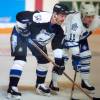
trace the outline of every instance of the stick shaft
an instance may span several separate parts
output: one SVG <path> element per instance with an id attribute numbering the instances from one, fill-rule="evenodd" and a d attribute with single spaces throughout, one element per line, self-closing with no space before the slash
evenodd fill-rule
<path id="1" fill-rule="evenodd" d="M 75 70 L 74 78 L 74 82 L 72 86 L 70 98 L 70 100 L 72 100 L 73 93 L 74 91 L 74 85 L 75 87 L 74 83 L 75 84 L 77 72 Z"/>
<path id="2" fill-rule="evenodd" d="M 30 39 L 29 40 L 29 44 L 30 42 L 32 46 L 33 45 L 43 56 L 55 66 L 61 67 L 60 66 L 56 64 L 53 60 L 49 58 L 47 54 L 40 48 Z M 65 76 L 66 77 L 71 81 L 74 85 L 75 86 L 78 88 L 86 95 L 92 100 L 93 100 L 93 97 L 92 97 L 79 86 L 78 84 L 74 83 L 74 81 L 69 77 L 71 76 L 67 75 L 64 71 L 63 73 Z"/>

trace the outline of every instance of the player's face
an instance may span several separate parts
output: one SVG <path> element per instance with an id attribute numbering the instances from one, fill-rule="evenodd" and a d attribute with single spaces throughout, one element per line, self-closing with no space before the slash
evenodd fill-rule
<path id="1" fill-rule="evenodd" d="M 93 21 L 94 17 L 95 16 L 85 16 L 83 19 L 84 24 L 85 24 L 89 27 Z"/>
<path id="2" fill-rule="evenodd" d="M 56 20 L 56 24 L 61 25 L 64 21 L 66 17 L 66 15 L 64 14 L 57 14 L 55 20 Z"/>

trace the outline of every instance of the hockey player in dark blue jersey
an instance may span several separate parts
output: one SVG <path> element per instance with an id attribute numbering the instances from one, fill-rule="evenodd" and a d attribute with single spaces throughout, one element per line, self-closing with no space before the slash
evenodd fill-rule
<path id="1" fill-rule="evenodd" d="M 61 68 L 58 68 L 55 66 L 54 65 L 53 72 L 59 74 L 60 76 L 63 72 L 65 68 L 64 67 L 64 62 L 62 58 L 61 42 L 64 35 L 63 33 L 63 29 L 61 28 L 61 24 L 63 23 L 65 18 L 68 13 L 69 15 L 69 9 L 65 5 L 58 3 L 57 5 L 56 3 L 53 9 L 53 13 L 35 11 L 35 12 L 26 11 L 20 12 L 16 15 L 16 24 L 14 28 L 13 29 L 11 37 L 11 55 L 14 56 L 14 62 L 10 70 L 9 82 L 8 91 L 7 89 L 8 97 L 8 98 L 15 97 L 16 99 L 20 99 L 21 95 L 21 93 L 19 92 L 17 87 L 24 67 L 26 63 L 27 50 L 27 46 L 29 48 L 32 53 L 32 55 L 36 57 L 37 61 L 36 76 L 37 74 L 36 87 L 36 91 L 38 92 L 36 93 L 49 95 L 50 93 L 50 88 L 57 90 L 59 89 L 55 87 L 54 86 L 52 81 L 49 89 L 45 84 L 44 84 L 47 72 L 47 68 L 46 64 L 50 62 L 30 43 L 29 44 L 29 39 L 30 39 L 34 42 L 46 53 L 47 53 L 46 46 L 49 42 L 51 42 L 52 48 L 54 53 L 55 61 L 57 64 L 61 66 Z"/>

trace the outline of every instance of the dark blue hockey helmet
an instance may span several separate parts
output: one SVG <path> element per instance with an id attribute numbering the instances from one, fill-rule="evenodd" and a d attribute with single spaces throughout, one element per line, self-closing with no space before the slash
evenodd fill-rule
<path id="1" fill-rule="evenodd" d="M 70 10 L 67 6 L 61 3 L 58 3 L 54 5 L 53 12 L 64 14 L 66 15 L 69 14 Z"/>

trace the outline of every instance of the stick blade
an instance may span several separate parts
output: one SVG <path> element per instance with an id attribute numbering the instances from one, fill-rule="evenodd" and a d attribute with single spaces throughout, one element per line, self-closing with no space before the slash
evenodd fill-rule
<path id="1" fill-rule="evenodd" d="M 100 100 L 100 98 L 93 97 L 93 100 Z"/>

